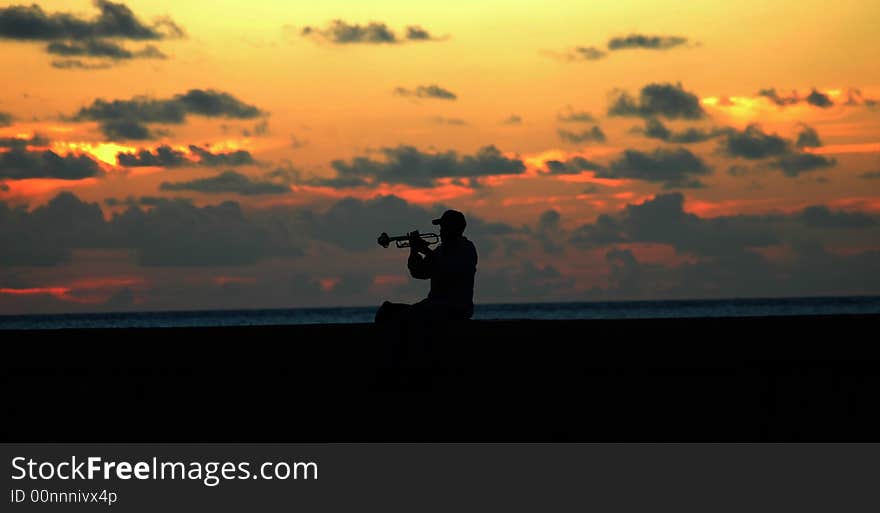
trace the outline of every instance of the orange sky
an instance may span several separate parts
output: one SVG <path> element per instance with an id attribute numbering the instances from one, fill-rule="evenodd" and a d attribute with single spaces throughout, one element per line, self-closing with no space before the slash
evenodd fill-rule
<path id="1" fill-rule="evenodd" d="M 5 92 L 0 97 L 0 139 L 42 136 L 48 141 L 26 151 L 90 156 L 101 172 L 81 179 L 29 178 L 0 168 L 0 202 L 34 209 L 66 190 L 86 202 L 100 203 L 106 219 L 126 209 L 126 197 L 190 198 L 198 207 L 234 200 L 248 213 L 290 207 L 321 213 L 346 196 L 366 200 L 391 194 L 430 212 L 438 204 L 452 206 L 488 223 L 534 227 L 542 213 L 555 209 L 564 233 L 662 194 L 682 192 L 686 211 L 702 217 L 795 213 L 811 205 L 880 216 L 880 180 L 865 177 L 880 170 L 880 50 L 875 29 L 880 25 L 880 3 L 867 1 L 690 2 L 450 1 L 435 5 L 385 0 L 363 3 L 328 1 L 306 6 L 280 1 L 213 0 L 175 3 L 135 0 L 123 3 L 140 23 L 164 35 L 145 39 L 117 34 L 82 37 L 48 32 L 23 36 L 11 29 L 0 35 L 0 63 L 7 71 Z M 426 156 L 452 151 L 462 159 L 490 146 L 525 166 L 524 172 L 492 174 L 470 181 L 443 176 L 426 186 L 406 179 L 358 187 L 321 184 L 320 180 L 339 176 L 332 163 L 362 157 L 383 163 L 382 149 L 410 146 Z M 71 287 L 115 293 L 125 287 L 146 291 L 155 280 L 175 280 L 136 263 L 138 258 L 121 255 L 109 277 L 81 256 L 56 268 L 8 265 L 0 282 L 0 313 L 42 308 L 16 305 L 15 299 L 45 291 L 63 300 Z M 259 116 L 204 115 L 192 110 L 179 122 L 142 121 L 152 136 L 140 140 L 105 133 L 99 121 L 74 117 L 96 100 L 169 100 L 195 89 L 222 92 L 260 111 Z M 705 165 L 698 189 L 657 180 L 618 173 L 627 150 L 649 154 L 659 148 L 684 148 Z M 661 113 L 610 116 L 612 101 L 624 91 L 637 100 L 641 89 L 652 84 L 676 85 L 696 97 L 705 115 L 698 120 Z M 605 286 L 609 270 L 602 253 L 545 252 L 532 248 L 527 259 L 574 277 L 578 292 Z M 742 131 L 751 125 L 789 141 L 789 153 L 750 159 L 724 150 L 729 131 Z M 339 281 L 350 255 L 318 245 L 286 264 L 320 278 L 326 290 Z M 284 193 L 198 192 L 167 185 L 217 177 L 230 170 L 255 183 L 287 188 Z M 48 52 L 51 44 L 77 45 L 96 40 L 113 42 L 134 53 L 152 44 L 165 58 L 116 59 Z M 284 263 L 277 262 L 227 269 L 205 268 L 205 284 L 252 287 Z M 402 255 L 374 253 L 373 288 L 361 295 L 321 300 L 363 302 L 400 283 L 392 278 Z M 335 19 L 352 28 L 380 22 L 396 39 L 392 44 L 361 40 L 343 43 L 324 32 Z M 117 159 L 118 152 L 154 151 L 167 144 L 187 161 L 174 167 L 125 167 Z M 696 144 L 649 138 L 638 130 L 654 117 L 675 133 L 691 129 L 721 133 Z M 41 0 L 43 13 L 68 13 L 80 20 L 94 20 L 104 6 L 87 1 Z M 580 156 L 613 171 L 555 175 L 547 173 L 547 161 L 565 161 Z M 675 266 L 688 259 L 681 248 L 653 251 L 634 245 L 639 260 Z M 217 155 L 244 150 L 253 158 L 247 164 L 200 164 L 191 144 Z M 809 154 L 833 164 L 787 175 L 775 159 L 805 159 Z M 828 248 L 880 248 L 876 230 L 847 240 L 827 239 Z M 632 43 L 633 47 L 613 50 L 611 40 L 633 35 L 661 38 L 668 43 Z M 795 149 L 795 141 L 806 125 L 816 131 L 822 146 Z M 568 141 L 560 132 L 580 133 L 599 126 L 605 140 Z M 450 93 L 454 98 L 420 96 L 415 92 L 432 85 Z M 578 48 L 592 47 L 605 55 L 593 60 L 578 58 Z M 407 39 L 407 26 L 428 32 L 430 40 Z M 589 113 L 595 121 L 582 123 L 561 120 L 575 113 Z M 772 88 L 789 104 L 779 105 L 758 91 Z M 72 60 L 95 69 L 59 68 L 51 63 Z M 806 99 L 814 89 L 830 102 L 820 106 Z M 172 20 L 186 35 L 173 35 L 159 17 Z M 407 220 L 413 228 L 429 229 L 428 218 Z M 266 303 L 285 304 L 279 291 Z M 4 2 L 0 8 L 8 13 L 17 3 Z M 310 303 L 300 297 L 289 304 Z"/>

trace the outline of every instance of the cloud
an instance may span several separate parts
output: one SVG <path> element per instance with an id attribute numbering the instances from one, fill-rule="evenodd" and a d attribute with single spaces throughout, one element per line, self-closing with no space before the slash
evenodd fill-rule
<path id="1" fill-rule="evenodd" d="M 732 157 L 739 157 L 751 160 L 759 160 L 776 157 L 768 164 L 772 168 L 780 169 L 786 177 L 795 177 L 802 173 L 833 166 L 837 163 L 835 159 L 830 159 L 820 155 L 799 152 L 795 146 L 804 146 L 812 144 L 821 144 L 815 131 L 811 128 L 804 125 L 798 137 L 797 144 L 776 134 L 767 134 L 756 124 L 751 124 L 741 131 L 732 129 L 727 132 L 725 140 L 721 142 L 720 147 L 723 152 Z"/>
<path id="2" fill-rule="evenodd" d="M 730 156 L 754 160 L 783 155 L 790 152 L 789 140 L 775 134 L 768 134 L 762 131 L 758 124 L 750 124 L 743 131 L 731 130 L 726 133 L 726 137 L 722 142 L 721 147 Z"/>
<path id="3" fill-rule="evenodd" d="M 272 182 L 257 180 L 232 170 L 228 170 L 212 177 L 204 178 L 183 182 L 162 182 L 159 190 L 168 191 L 192 191 L 209 194 L 225 194 L 232 193 L 246 196 L 274 194 L 286 194 L 292 192 L 288 186 Z"/>
<path id="4" fill-rule="evenodd" d="M 678 36 L 661 36 L 637 34 L 633 33 L 626 36 L 614 37 L 608 40 L 606 47 L 608 51 L 604 51 L 594 46 L 576 46 L 562 53 L 550 52 L 546 53 L 568 61 L 592 61 L 604 59 L 609 56 L 609 52 L 634 49 L 665 50 L 686 44 L 689 39 Z"/>
<path id="5" fill-rule="evenodd" d="M 8 126 L 12 124 L 14 118 L 11 114 L 4 112 L 0 111 L 0 127 L 4 126 Z"/>
<path id="6" fill-rule="evenodd" d="M 609 40 L 607 44 L 608 49 L 612 51 L 631 49 L 641 49 L 664 50 L 676 47 L 688 43 L 688 38 L 677 36 L 660 36 L 637 34 L 633 33 L 622 37 L 615 37 Z"/>
<path id="7" fill-rule="evenodd" d="M 597 120 L 589 112 L 581 111 L 575 111 L 569 106 L 562 112 L 557 115 L 557 120 L 561 122 L 572 123 L 593 123 Z"/>
<path id="8" fill-rule="evenodd" d="M 546 301 L 552 298 L 557 300 L 575 293 L 575 279 L 565 275 L 554 265 L 547 263 L 542 264 L 529 261 L 525 261 L 517 265 L 506 266 L 499 269 L 489 269 L 479 271 L 475 293 L 486 301 Z"/>
<path id="9" fill-rule="evenodd" d="M 827 94 L 820 92 L 814 88 L 811 92 L 806 98 L 805 101 L 810 104 L 822 108 L 827 108 L 832 106 L 835 104 L 833 102 Z"/>
<path id="10" fill-rule="evenodd" d="M 148 139 L 159 135 L 146 128 L 146 123 L 175 124 L 182 124 L 188 115 L 198 115 L 214 118 L 253 119 L 266 114 L 255 106 L 247 104 L 228 93 L 214 90 L 191 89 L 187 92 L 167 99 L 156 99 L 144 96 L 138 96 L 128 100 L 112 100 L 96 99 L 89 105 L 80 109 L 71 119 L 78 121 L 99 121 L 103 132 L 111 139 Z"/>
<path id="11" fill-rule="evenodd" d="M 807 226 L 816 228 L 845 229 L 855 228 L 857 229 L 875 226 L 877 222 L 874 218 L 862 212 L 831 211 L 827 206 L 821 205 L 813 205 L 805 208 L 800 214 L 799 219 Z"/>
<path id="12" fill-rule="evenodd" d="M 105 62 L 95 63 L 91 63 L 76 59 L 67 59 L 63 60 L 53 60 L 50 65 L 58 69 L 70 70 L 72 69 L 87 70 L 91 70 L 108 69 L 112 67 L 112 64 Z"/>
<path id="13" fill-rule="evenodd" d="M 766 89 L 762 89 L 757 92 L 758 96 L 766 98 L 773 103 L 779 106 L 784 106 L 793 105 L 798 103 L 802 100 L 798 96 L 796 91 L 792 91 L 791 96 L 785 96 L 778 94 L 775 88 L 770 88 Z"/>
<path id="14" fill-rule="evenodd" d="M 68 180 L 77 180 L 100 175 L 102 171 L 97 162 L 86 155 L 76 155 L 71 153 L 62 156 L 50 150 L 40 151 L 29 151 L 25 147 L 12 145 L 8 151 L 0 152 L 0 178 L 16 180 L 39 178 L 48 178 Z"/>
<path id="15" fill-rule="evenodd" d="M 547 210 L 542 213 L 538 219 L 535 230 L 535 237 L 542 248 L 544 252 L 551 254 L 559 254 L 563 252 L 563 245 L 558 242 L 563 233 L 561 226 L 561 216 L 557 210 Z"/>
<path id="16" fill-rule="evenodd" d="M 715 128 L 708 130 L 690 127 L 680 132 L 674 132 L 665 126 L 660 120 L 653 118 L 645 119 L 645 124 L 644 128 L 638 127 L 633 128 L 633 132 L 643 134 L 647 137 L 661 140 L 666 142 L 682 144 L 687 144 L 703 142 L 718 137 L 727 133 L 729 129 L 719 128 Z"/>
<path id="17" fill-rule="evenodd" d="M 138 51 L 134 52 L 126 49 L 117 43 L 101 40 L 88 40 L 80 42 L 53 42 L 48 45 L 46 49 L 47 53 L 68 57 L 78 57 L 82 56 L 104 58 L 108 58 L 114 60 L 124 60 L 138 58 L 167 59 L 167 55 L 163 53 L 155 46 L 149 45 Z"/>
<path id="18" fill-rule="evenodd" d="M 97 38 L 113 38 L 137 40 L 155 40 L 184 36 L 183 30 L 168 18 L 161 18 L 149 25 L 138 19 L 127 5 L 101 0 L 97 0 L 93 3 L 101 12 L 96 18 L 88 19 L 81 18 L 74 14 L 61 12 L 48 14 L 38 5 L 17 5 L 0 8 L 0 38 L 24 41 L 85 40 Z"/>
<path id="19" fill-rule="evenodd" d="M 821 108 L 829 108 L 835 105 L 833 101 L 829 95 L 813 88 L 807 96 L 802 97 L 794 90 L 788 95 L 778 93 L 775 88 L 760 89 L 756 95 L 765 98 L 772 103 L 778 106 L 783 107 L 805 103 Z M 848 101 L 844 105 L 856 105 L 867 104 L 867 102 L 862 101 L 860 92 L 856 89 L 850 89 L 848 92 Z"/>
<path id="20" fill-rule="evenodd" d="M 454 93 L 437 85 L 420 85 L 414 90 L 398 87 L 394 90 L 394 94 L 398 96 L 408 97 L 429 98 L 449 100 L 456 100 L 458 96 Z"/>
<path id="21" fill-rule="evenodd" d="M 847 90 L 847 100 L 844 105 L 851 106 L 862 106 L 873 107 L 878 104 L 878 100 L 864 97 L 861 90 L 855 88 L 851 88 Z"/>
<path id="22" fill-rule="evenodd" d="M 598 60 L 606 57 L 607 53 L 593 46 L 587 47 L 579 46 L 574 48 L 568 53 L 566 54 L 570 60 Z"/>
<path id="23" fill-rule="evenodd" d="M 702 119 L 707 115 L 702 108 L 698 97 L 694 94 L 684 90 L 681 84 L 653 83 L 643 87 L 637 100 L 624 91 L 617 91 L 608 112 L 608 116 L 665 117 L 669 119 Z"/>
<path id="24" fill-rule="evenodd" d="M 808 125 L 802 124 L 801 126 L 801 130 L 798 134 L 795 145 L 799 148 L 820 147 L 822 143 L 816 130 Z"/>
<path id="25" fill-rule="evenodd" d="M 29 146 L 49 146 L 49 140 L 45 137 L 39 134 L 35 134 L 29 138 L 11 137 L 0 137 L 0 148 L 14 148 L 25 149 Z"/>
<path id="26" fill-rule="evenodd" d="M 0 191 L 6 192 L 10 190 L 9 189 L 8 185 L 4 183 L 0 183 Z"/>
<path id="27" fill-rule="evenodd" d="M 696 177 L 709 175 L 712 171 L 700 158 L 684 148 L 679 148 L 674 149 L 660 148 L 655 149 L 651 152 L 643 152 L 636 150 L 625 150 L 620 158 L 611 162 L 609 166 L 596 172 L 596 177 L 618 179 L 633 179 L 664 184 L 664 188 L 697 188 L 705 186 Z"/>
<path id="28" fill-rule="evenodd" d="M 407 42 L 414 42 L 431 41 L 441 39 L 431 35 L 428 31 L 417 25 L 407 26 L 404 36 L 399 36 L 383 22 L 370 22 L 365 25 L 351 24 L 339 19 L 330 22 L 327 27 L 322 29 L 317 27 L 309 26 L 304 27 L 300 33 L 304 37 L 308 37 L 333 44 L 397 44 Z"/>
<path id="29" fill-rule="evenodd" d="M 256 163 L 251 154 L 245 150 L 238 150 L 227 152 L 220 152 L 214 153 L 207 149 L 194 145 L 188 146 L 189 152 L 176 150 L 167 145 L 162 145 L 152 151 L 148 149 L 142 149 L 137 152 L 121 152 L 117 154 L 117 162 L 124 167 L 160 167 L 171 168 L 185 166 L 194 166 L 199 165 L 213 167 L 247 165 Z"/>
<path id="30" fill-rule="evenodd" d="M 112 119 L 101 122 L 100 127 L 102 131 L 109 140 L 146 140 L 155 138 L 160 136 L 162 132 L 151 130 L 145 125 L 135 120 L 125 119 Z"/>
<path id="31" fill-rule="evenodd" d="M 507 118 L 506 118 L 501 122 L 502 124 L 511 125 L 518 125 L 522 124 L 523 121 L 521 117 L 517 115 L 512 115 Z"/>
<path id="32" fill-rule="evenodd" d="M 140 20 L 126 4 L 97 0 L 93 3 L 100 11 L 99 16 L 89 19 L 80 17 L 76 14 L 63 12 L 47 13 L 38 5 L 18 5 L 0 8 L 0 38 L 21 41 L 44 41 L 49 42 L 45 49 L 50 54 L 72 57 L 87 57 L 107 60 L 96 62 L 86 62 L 76 59 L 53 61 L 52 66 L 62 69 L 97 69 L 109 67 L 112 62 L 138 58 L 167 58 L 155 45 L 149 45 L 137 51 L 132 51 L 111 40 L 160 40 L 185 36 L 183 29 L 168 17 L 158 18 L 149 24 Z"/>
<path id="33" fill-rule="evenodd" d="M 99 247 L 106 244 L 106 224 L 100 208 L 97 204 L 89 204 L 82 202 L 71 193 L 65 192 L 57 195 L 46 204 L 29 211 L 24 207 L 12 207 L 0 200 L 0 265 L 13 266 L 52 266 L 70 261 L 70 248 L 82 248 Z"/>
<path id="34" fill-rule="evenodd" d="M 523 174 L 526 167 L 520 159 L 507 158 L 494 146 L 483 147 L 473 155 L 460 155 L 452 150 L 442 153 L 425 153 L 412 146 L 401 145 L 395 148 L 383 148 L 380 152 L 386 157 L 383 162 L 364 157 L 356 157 L 351 161 L 335 160 L 330 164 L 337 173 L 335 178 L 315 180 L 315 184 L 335 187 L 374 186 L 380 183 L 403 184 L 419 187 L 431 187 L 438 178 L 474 178 L 486 176 Z"/>
<path id="35" fill-rule="evenodd" d="M 802 173 L 835 166 L 837 162 L 834 158 L 829 159 L 823 156 L 809 153 L 788 153 L 770 163 L 771 167 L 780 169 L 787 177 L 796 177 Z"/>
<path id="36" fill-rule="evenodd" d="M 197 156 L 198 161 L 201 165 L 214 167 L 225 166 L 235 166 L 255 164 L 256 163 L 249 151 L 243 150 L 236 150 L 228 152 L 223 152 L 213 153 L 209 150 L 195 145 L 189 145 L 190 152 Z"/>
<path id="37" fill-rule="evenodd" d="M 601 165 L 593 162 L 581 157 L 574 157 L 564 162 L 556 160 L 548 160 L 545 164 L 550 174 L 558 175 L 561 174 L 578 174 L 586 170 L 597 171 L 606 169 Z"/>
<path id="38" fill-rule="evenodd" d="M 867 172 L 860 175 L 860 178 L 871 180 L 873 180 L 880 179 L 880 171 L 876 171 L 872 172 Z"/>
<path id="39" fill-rule="evenodd" d="M 641 203 L 628 205 L 618 214 L 600 216 L 596 222 L 583 225 L 574 231 L 570 242 L 579 248 L 590 248 L 620 243 L 651 243 L 668 244 L 680 252 L 708 256 L 738 254 L 745 248 L 767 247 L 778 243 L 780 239 L 779 233 L 771 228 L 772 224 L 766 218 L 759 216 L 750 217 L 742 216 L 703 218 L 684 211 L 684 196 L 680 193 L 667 193 L 658 195 Z"/>
<path id="40" fill-rule="evenodd" d="M 579 143 L 591 141 L 599 142 L 603 142 L 606 140 L 606 136 L 599 126 L 594 125 L 591 129 L 585 130 L 578 132 L 574 132 L 562 129 L 558 129 L 558 134 L 561 139 L 567 142 L 574 143 Z"/>

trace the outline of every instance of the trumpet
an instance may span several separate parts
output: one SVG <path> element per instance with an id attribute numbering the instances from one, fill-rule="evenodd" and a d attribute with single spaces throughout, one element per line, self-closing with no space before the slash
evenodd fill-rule
<path id="1" fill-rule="evenodd" d="M 378 244 L 385 248 L 389 247 L 391 242 L 395 242 L 397 248 L 405 248 L 410 247 L 409 241 L 411 237 L 419 237 L 426 240 L 429 245 L 436 244 L 439 242 L 439 236 L 433 233 L 428 233 L 420 234 L 417 230 L 406 235 L 390 237 L 385 231 L 377 239 Z"/>

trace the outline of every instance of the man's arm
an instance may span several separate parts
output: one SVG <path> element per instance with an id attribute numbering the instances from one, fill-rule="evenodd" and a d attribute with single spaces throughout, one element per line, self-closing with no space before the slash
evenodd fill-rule
<path id="1" fill-rule="evenodd" d="M 434 252 L 427 247 L 427 245 L 421 246 L 411 245 L 408 261 L 408 268 L 412 277 L 418 279 L 431 279 L 433 272 Z M 419 254 L 420 252 L 425 254 L 424 258 Z"/>

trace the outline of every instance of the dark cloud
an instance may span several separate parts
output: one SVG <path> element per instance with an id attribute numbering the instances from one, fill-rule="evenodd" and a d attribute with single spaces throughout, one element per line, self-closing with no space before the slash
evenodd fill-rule
<path id="1" fill-rule="evenodd" d="M 758 96 L 764 97 L 773 103 L 779 106 L 786 106 L 799 103 L 801 100 L 795 91 L 792 91 L 791 95 L 789 96 L 780 95 L 775 88 L 770 88 L 766 89 L 762 89 L 758 91 Z"/>
<path id="2" fill-rule="evenodd" d="M 248 196 L 254 195 L 285 194 L 292 192 L 288 186 L 268 181 L 257 180 L 232 170 L 228 170 L 216 176 L 183 182 L 163 182 L 160 186 L 160 190 L 167 191 L 192 191 L 210 194 L 226 194 L 230 193 Z"/>
<path id="3" fill-rule="evenodd" d="M 594 117 L 589 112 L 575 111 L 568 107 L 565 111 L 557 115 L 557 120 L 561 122 L 574 123 L 592 123 L 596 121 Z"/>
<path id="4" fill-rule="evenodd" d="M 601 178 L 624 179 L 633 179 L 664 184 L 664 188 L 697 188 L 705 186 L 696 177 L 709 175 L 712 171 L 700 158 L 684 148 L 658 148 L 649 153 L 634 150 L 625 150 L 620 158 L 611 162 L 608 168 L 598 170 L 596 176 Z"/>
<path id="5" fill-rule="evenodd" d="M 265 114 L 255 106 L 244 103 L 228 93 L 212 90 L 192 89 L 186 93 L 177 95 L 168 99 L 156 99 L 140 96 L 127 100 L 113 100 L 95 99 L 91 105 L 81 108 L 71 119 L 78 121 L 97 121 L 101 123 L 102 131 L 111 139 L 147 139 L 158 135 L 146 127 L 146 123 L 175 124 L 183 123 L 187 115 L 198 115 L 217 118 L 252 119 Z"/>
<path id="6" fill-rule="evenodd" d="M 598 60 L 606 57 L 607 53 L 593 46 L 587 47 L 579 46 L 572 49 L 567 55 L 570 60 Z"/>
<path id="7" fill-rule="evenodd" d="M 536 224 L 535 231 L 535 237 L 544 252 L 551 254 L 559 254 L 563 252 L 563 246 L 560 242 L 563 231 L 561 227 L 561 216 L 557 210 L 547 210 L 540 215 Z"/>
<path id="8" fill-rule="evenodd" d="M 608 116 L 663 117 L 671 119 L 702 119 L 707 115 L 702 108 L 698 97 L 694 94 L 683 89 L 682 84 L 654 83 L 643 87 L 637 100 L 624 91 L 617 92 L 608 111 Z"/>
<path id="9" fill-rule="evenodd" d="M 768 134 L 762 131 L 758 124 L 750 124 L 743 131 L 729 130 L 721 146 L 726 153 L 731 156 L 755 160 L 784 155 L 790 152 L 790 145 L 788 140 L 776 134 Z"/>
<path id="10" fill-rule="evenodd" d="M 101 170 L 97 162 L 86 155 L 79 155 L 69 154 L 62 156 L 50 150 L 40 151 L 29 151 L 25 147 L 12 145 L 8 151 L 0 152 L 0 178 L 16 180 L 38 178 L 49 178 L 69 180 L 76 180 L 101 175 Z"/>
<path id="11" fill-rule="evenodd" d="M 0 183 L 0 191 L 6 192 L 9 191 L 9 188 L 7 184 L 5 183 Z"/>
<path id="12" fill-rule="evenodd" d="M 251 154 L 245 150 L 236 150 L 228 152 L 223 152 L 213 153 L 209 150 L 195 145 L 190 145 L 189 150 L 198 157 L 198 162 L 202 165 L 214 167 L 225 166 L 235 166 L 255 164 L 256 163 Z"/>
<path id="13" fill-rule="evenodd" d="M 0 38 L 24 41 L 48 41 L 46 53 L 68 57 L 85 57 L 101 60 L 95 61 L 83 61 L 79 59 L 56 60 L 51 63 L 53 67 L 61 69 L 103 69 L 111 66 L 113 62 L 138 58 L 163 59 L 167 57 L 155 45 L 148 45 L 139 50 L 133 51 L 112 40 L 160 40 L 185 36 L 183 29 L 167 17 L 157 19 L 149 24 L 140 20 L 126 4 L 110 2 L 106 0 L 95 0 L 94 5 L 101 11 L 98 16 L 90 19 L 82 18 L 75 14 L 62 12 L 46 13 L 38 4 L 28 6 L 20 5 L 0 8 Z"/>
<path id="14" fill-rule="evenodd" d="M 48 146 L 49 141 L 46 137 L 39 134 L 34 134 L 31 138 L 8 137 L 0 137 L 0 148 L 14 148 L 25 149 L 29 146 Z"/>
<path id="15" fill-rule="evenodd" d="M 523 121 L 521 117 L 517 115 L 511 115 L 511 116 L 503 120 L 502 119 L 502 124 L 513 125 L 518 125 L 522 124 L 522 120 Z"/>
<path id="16" fill-rule="evenodd" d="M 729 129 L 715 128 L 707 130 L 691 127 L 679 132 L 672 131 L 659 120 L 654 118 L 646 119 L 644 128 L 638 127 L 633 129 L 634 132 L 643 134 L 647 137 L 661 140 L 666 142 L 682 144 L 687 144 L 703 142 L 718 137 L 727 133 Z"/>
<path id="17" fill-rule="evenodd" d="M 29 211 L 24 207 L 11 207 L 0 200 L 0 265 L 17 266 L 51 266 L 65 263 L 70 260 L 70 249 L 75 248 L 92 248 L 107 245 L 106 223 L 99 205 L 81 202 L 73 193 L 64 192 L 57 195 L 46 204 Z"/>
<path id="18" fill-rule="evenodd" d="M 94 40 L 66 42 L 51 42 L 46 49 L 48 53 L 68 57 L 85 57 L 108 58 L 114 60 L 124 60 L 138 58 L 167 59 L 166 55 L 153 45 L 149 45 L 140 50 L 133 52 L 116 43 L 110 41 Z"/>
<path id="19" fill-rule="evenodd" d="M 572 235 L 571 242 L 582 249 L 624 242 L 658 243 L 670 245 L 680 252 L 711 256 L 740 253 L 744 248 L 765 247 L 779 243 L 780 234 L 771 228 L 772 224 L 763 216 L 740 216 L 703 218 L 684 211 L 684 196 L 679 192 L 659 195 L 642 203 L 628 205 L 618 214 L 600 216 L 595 223 L 582 225 Z"/>
<path id="20" fill-rule="evenodd" d="M 435 40 L 440 39 L 431 35 L 428 31 L 417 25 L 407 26 L 405 35 L 399 36 L 384 23 L 376 22 L 370 22 L 366 25 L 350 24 L 342 20 L 338 19 L 330 22 L 327 27 L 323 29 L 311 26 L 304 27 L 300 33 L 302 36 L 316 38 L 334 44 L 395 44 L 409 41 L 414 42 Z"/>
<path id="21" fill-rule="evenodd" d="M 419 187 L 431 187 L 438 178 L 475 178 L 484 176 L 522 174 L 525 170 L 525 166 L 521 160 L 506 158 L 495 146 L 488 146 L 480 149 L 476 154 L 459 156 L 454 150 L 441 153 L 425 153 L 412 146 L 401 145 L 395 148 L 385 148 L 380 151 L 385 157 L 385 161 L 378 161 L 365 157 L 356 157 L 350 162 L 335 160 L 330 164 L 338 174 L 336 178 L 316 180 L 315 184 L 337 187 L 360 186 L 373 186 L 383 183 L 406 184 Z"/>
<path id="22" fill-rule="evenodd" d="M 427 31 L 420 26 L 408 26 L 406 30 L 406 39 L 414 41 L 430 40 L 435 38 Z"/>
<path id="23" fill-rule="evenodd" d="M 777 168 L 783 171 L 786 176 L 795 177 L 802 173 L 835 166 L 837 162 L 836 159 L 829 159 L 823 156 L 809 153 L 788 153 L 770 163 L 771 167 Z"/>
<path id="24" fill-rule="evenodd" d="M 477 285 L 480 298 L 484 301 L 502 302 L 517 301 L 546 301 L 550 299 L 568 298 L 575 293 L 575 282 L 574 278 L 564 275 L 558 268 L 551 264 L 543 264 L 526 261 L 518 265 L 506 266 L 499 269 L 490 269 L 478 271 Z"/>
<path id="25" fill-rule="evenodd" d="M 70 70 L 74 69 L 85 70 L 90 70 L 109 69 L 113 65 L 107 62 L 91 63 L 76 59 L 66 59 L 64 60 L 53 60 L 50 65 L 58 69 Z"/>
<path id="26" fill-rule="evenodd" d="M 599 126 L 594 125 L 591 129 L 585 130 L 578 132 L 574 132 L 562 129 L 558 129 L 558 134 L 561 139 L 567 142 L 574 143 L 579 143 L 591 141 L 599 142 L 603 142 L 606 140 L 606 136 Z"/>
<path id="27" fill-rule="evenodd" d="M 38 5 L 17 5 L 0 8 L 0 38 L 28 41 L 87 40 L 98 38 L 112 38 L 138 40 L 157 40 L 173 37 L 183 37 L 184 31 L 168 18 L 157 19 L 153 24 L 147 24 L 137 18 L 131 9 L 122 3 L 115 3 L 104 0 L 95 0 L 94 5 L 101 11 L 97 17 L 90 19 L 81 18 L 71 13 L 47 13 Z"/>
<path id="28" fill-rule="evenodd" d="M 790 95 L 786 95 L 778 93 L 775 88 L 760 89 L 757 94 L 768 99 L 772 103 L 781 107 L 785 107 L 798 104 L 802 102 L 821 108 L 827 108 L 831 107 L 835 104 L 828 94 L 821 92 L 814 88 L 811 90 L 810 94 L 805 97 L 800 97 L 796 91 L 792 91 Z M 853 103 L 847 102 L 847 105 L 854 105 L 859 104 L 857 99 L 861 96 L 860 94 L 849 96 Z M 850 89 L 850 91 L 859 91 Z"/>
<path id="29" fill-rule="evenodd" d="M 8 113 L 0 111 L 0 126 L 7 126 L 11 125 L 14 119 L 12 115 Z"/>
<path id="30" fill-rule="evenodd" d="M 431 84 L 426 86 L 421 85 L 414 89 L 407 89 L 402 87 L 398 87 L 394 90 L 394 94 L 398 96 L 408 97 L 429 98 L 449 100 L 456 100 L 457 98 L 456 94 L 439 86 Z"/>
<path id="31" fill-rule="evenodd" d="M 159 132 L 151 130 L 145 125 L 135 120 L 127 119 L 113 119 L 101 122 L 100 125 L 101 130 L 109 140 L 148 140 L 160 136 Z"/>
<path id="32" fill-rule="evenodd" d="M 819 91 L 814 88 L 811 92 L 805 99 L 806 102 L 812 105 L 822 108 L 827 108 L 835 105 L 828 95 L 823 93 Z"/>
<path id="33" fill-rule="evenodd" d="M 802 173 L 824 168 L 835 166 L 837 160 L 827 158 L 820 155 L 799 152 L 791 141 L 776 134 L 766 134 L 757 124 L 751 124 L 742 131 L 729 130 L 720 146 L 723 152 L 730 156 L 743 158 L 751 160 L 758 160 L 776 157 L 768 164 L 772 168 L 780 169 L 787 177 L 795 177 Z M 813 129 L 804 125 L 802 131 L 798 136 L 797 146 L 819 143 L 818 136 Z"/>
<path id="34" fill-rule="evenodd" d="M 665 50 L 688 43 L 688 38 L 677 36 L 652 36 L 640 34 L 631 34 L 621 37 L 615 37 L 609 40 L 607 44 L 608 49 L 614 51 L 628 49 L 644 49 Z"/>
<path id="35" fill-rule="evenodd" d="M 169 168 L 192 164 L 186 157 L 186 153 L 181 151 L 176 150 L 166 145 L 162 145 L 153 152 L 147 149 L 142 149 L 135 153 L 119 152 L 116 157 L 119 165 L 125 167 L 164 167 Z"/>
<path id="36" fill-rule="evenodd" d="M 876 171 L 872 172 L 867 172 L 860 175 L 860 177 L 864 179 L 873 180 L 880 179 L 880 171 Z"/>
<path id="37" fill-rule="evenodd" d="M 850 88 L 847 92 L 847 100 L 844 105 L 851 106 L 859 106 L 863 105 L 869 107 L 873 107 L 878 104 L 878 100 L 864 97 L 861 90 L 854 88 Z"/>
<path id="38" fill-rule="evenodd" d="M 574 157 L 564 162 L 556 160 L 550 160 L 546 162 L 546 166 L 550 174 L 578 174 L 585 170 L 591 170 L 595 171 L 604 170 L 604 166 L 601 165 L 588 160 L 582 157 Z"/>
<path id="39" fill-rule="evenodd" d="M 801 125 L 801 130 L 798 134 L 795 146 L 799 148 L 818 147 L 823 145 L 818 135 L 817 131 L 813 128 L 804 124 Z"/>
<path id="40" fill-rule="evenodd" d="M 153 151 L 142 149 L 135 153 L 129 153 L 121 152 L 117 154 L 117 160 L 120 166 L 127 167 L 144 167 L 153 166 L 170 168 L 184 166 L 194 166 L 199 165 L 211 167 L 250 165 L 256 163 L 251 154 L 245 150 L 236 150 L 228 152 L 219 152 L 215 153 L 205 148 L 190 144 L 188 152 L 176 150 L 165 144 Z"/>
<path id="41" fill-rule="evenodd" d="M 854 228 L 857 229 L 875 226 L 877 222 L 874 218 L 862 212 L 833 211 L 823 205 L 815 205 L 804 208 L 799 217 L 806 226 L 817 228 L 844 229 Z"/>

